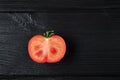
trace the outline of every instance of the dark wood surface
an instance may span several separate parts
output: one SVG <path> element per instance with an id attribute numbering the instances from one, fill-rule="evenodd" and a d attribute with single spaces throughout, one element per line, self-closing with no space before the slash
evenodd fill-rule
<path id="1" fill-rule="evenodd" d="M 65 79 L 74 80 L 86 80 L 90 79 L 95 80 L 107 80 L 105 79 L 114 80 L 119 80 L 120 74 L 120 12 L 119 14 L 120 8 L 120 0 L 102 0 L 98 1 L 94 0 L 66 0 L 62 1 L 52 0 L 34 0 L 30 1 L 26 0 L 17 0 L 19 1 L 11 0 L 12 1 L 4 0 L 0 0 L 0 74 L 0 78 L 14 78 L 15 80 L 19 79 L 38 80 L 36 79 L 49 80 L 67 80 Z M 56 34 L 63 36 L 67 44 L 67 50 L 66 54 L 64 58 L 61 62 L 54 64 L 38 64 L 34 62 L 30 59 L 28 55 L 27 48 L 28 41 L 33 35 L 37 34 L 41 34 L 47 30 L 55 30 Z M 26 77 L 23 75 L 32 76 L 34 77 Z"/>
<path id="2" fill-rule="evenodd" d="M 69 9 L 74 9 L 72 10 L 77 9 L 79 10 L 80 8 L 82 9 L 87 8 L 85 9 L 92 8 L 96 9 L 103 8 L 104 8 L 104 0 L 97 1 L 95 0 L 63 0 L 65 1 L 61 0 L 60 1 L 52 0 L 16 0 L 18 1 L 14 0 L 0 0 L 0 11 L 57 11 L 55 10 L 59 11 L 58 9 L 66 10 Z"/>

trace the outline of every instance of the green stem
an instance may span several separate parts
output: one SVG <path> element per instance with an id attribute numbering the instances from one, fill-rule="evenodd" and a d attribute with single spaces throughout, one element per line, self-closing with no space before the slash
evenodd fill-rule
<path id="1" fill-rule="evenodd" d="M 50 36 L 54 35 L 54 31 L 53 30 L 51 31 L 46 31 L 43 35 L 47 38 L 52 37 Z"/>

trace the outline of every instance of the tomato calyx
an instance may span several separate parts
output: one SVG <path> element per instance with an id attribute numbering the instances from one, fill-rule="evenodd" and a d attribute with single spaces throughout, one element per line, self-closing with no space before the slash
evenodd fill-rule
<path id="1" fill-rule="evenodd" d="M 52 31 L 47 31 L 43 34 L 47 39 L 51 37 L 53 34 L 54 36 L 54 30 L 50 30 Z"/>

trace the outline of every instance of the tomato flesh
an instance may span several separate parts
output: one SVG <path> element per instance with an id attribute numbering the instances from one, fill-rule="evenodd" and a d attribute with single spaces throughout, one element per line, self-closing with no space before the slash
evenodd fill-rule
<path id="1" fill-rule="evenodd" d="M 28 50 L 29 54 L 33 61 L 40 63 L 54 63 L 58 62 L 64 57 L 66 50 L 66 46 L 65 42 L 63 38 L 57 35 L 52 36 L 49 38 L 45 38 L 44 36 L 40 35 L 36 35 L 34 36 L 33 36 L 30 40 L 28 44 Z"/>

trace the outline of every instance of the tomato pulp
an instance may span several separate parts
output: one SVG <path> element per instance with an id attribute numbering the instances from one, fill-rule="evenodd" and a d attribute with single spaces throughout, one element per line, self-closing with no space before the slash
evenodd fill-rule
<path id="1" fill-rule="evenodd" d="M 54 63 L 58 62 L 64 57 L 66 50 L 66 44 L 64 40 L 61 36 L 57 35 L 55 35 L 54 36 L 53 31 L 48 31 L 43 35 L 45 36 L 41 35 L 37 35 L 33 36 L 29 41 L 28 46 L 29 57 L 30 56 L 32 60 L 38 63 Z"/>

